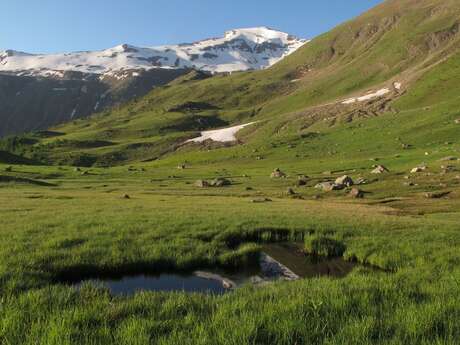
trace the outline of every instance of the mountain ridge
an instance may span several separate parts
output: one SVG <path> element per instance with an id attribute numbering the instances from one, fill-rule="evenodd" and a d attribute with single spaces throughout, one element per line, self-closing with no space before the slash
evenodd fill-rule
<path id="1" fill-rule="evenodd" d="M 120 78 L 128 76 L 117 72 L 143 69 L 147 70 L 160 68 L 169 69 L 191 68 L 214 73 L 232 72 L 267 68 L 289 55 L 309 41 L 266 27 L 255 27 L 230 30 L 226 32 L 222 38 L 211 38 L 189 43 L 148 47 L 139 47 L 128 44 L 122 44 L 108 49 L 97 51 L 85 51 L 55 54 L 33 54 L 11 50 L 0 51 L 0 72 L 7 72 L 22 76 L 64 77 L 64 72 L 71 71 Z"/>

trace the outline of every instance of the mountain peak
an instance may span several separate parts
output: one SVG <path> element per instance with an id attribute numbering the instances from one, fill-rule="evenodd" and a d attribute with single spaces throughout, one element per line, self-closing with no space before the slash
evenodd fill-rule
<path id="1" fill-rule="evenodd" d="M 0 52 L 0 72 L 18 73 L 29 75 L 53 76 L 62 75 L 53 72 L 74 71 L 101 75 L 128 70 L 146 70 L 163 68 L 170 69 L 192 68 L 214 73 L 241 71 L 267 68 L 293 52 L 307 42 L 285 33 L 265 27 L 256 27 L 252 28 L 244 28 L 227 31 L 223 37 L 204 40 L 189 44 L 170 45 L 154 47 L 137 47 L 126 43 L 103 51 L 65 53 L 67 54 L 35 55 L 13 51 Z"/>

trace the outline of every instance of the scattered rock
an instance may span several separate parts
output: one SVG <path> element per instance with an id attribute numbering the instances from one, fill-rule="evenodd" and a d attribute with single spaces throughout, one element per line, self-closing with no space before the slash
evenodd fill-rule
<path id="1" fill-rule="evenodd" d="M 372 174 L 380 174 L 385 173 L 390 171 L 384 166 L 382 165 L 377 165 L 374 170 L 371 171 Z"/>
<path id="2" fill-rule="evenodd" d="M 87 171 L 85 171 L 80 174 L 84 176 L 91 174 Z"/>
<path id="3" fill-rule="evenodd" d="M 413 182 L 405 182 L 404 185 L 407 186 L 411 187 L 415 185 Z"/>
<path id="4" fill-rule="evenodd" d="M 194 185 L 197 187 L 202 188 L 204 188 L 209 187 L 209 183 L 207 181 L 203 180 L 197 180 Z"/>
<path id="5" fill-rule="evenodd" d="M 343 175 L 345 176 L 340 177 L 335 180 L 335 184 L 338 185 L 342 185 L 348 187 L 350 187 L 354 185 L 354 182 L 352 178 L 347 175 Z"/>
<path id="6" fill-rule="evenodd" d="M 252 199 L 251 202 L 254 203 L 261 203 L 272 202 L 272 200 L 268 198 L 259 198 L 255 199 Z"/>
<path id="7" fill-rule="evenodd" d="M 453 156 L 447 156 L 449 157 L 445 157 L 439 160 L 442 162 L 451 161 L 457 161 L 458 159 L 457 157 Z"/>
<path id="8" fill-rule="evenodd" d="M 425 165 L 420 165 L 422 166 L 418 166 L 412 169 L 411 172 L 412 173 L 417 173 L 425 171 L 427 168 L 427 166 Z"/>
<path id="9" fill-rule="evenodd" d="M 223 178 L 219 177 L 221 178 L 217 178 L 211 181 L 209 185 L 212 187 L 222 187 L 231 185 L 231 181 L 227 179 Z"/>
<path id="10" fill-rule="evenodd" d="M 457 171 L 456 167 L 451 165 L 442 165 L 441 168 L 443 171 L 443 173 L 447 173 Z"/>
<path id="11" fill-rule="evenodd" d="M 429 199 L 439 199 L 444 197 L 450 194 L 451 192 L 449 191 L 447 192 L 433 192 L 425 193 L 425 197 Z"/>
<path id="12" fill-rule="evenodd" d="M 368 181 L 366 179 L 362 178 L 359 178 L 357 179 L 355 184 L 357 185 L 361 185 L 368 184 Z"/>
<path id="13" fill-rule="evenodd" d="M 292 196 L 297 194 L 292 188 L 288 188 L 286 193 L 288 193 L 286 194 Z"/>
<path id="14" fill-rule="evenodd" d="M 74 170 L 75 172 L 79 172 L 82 170 L 78 167 L 75 167 Z"/>
<path id="15" fill-rule="evenodd" d="M 316 185 L 315 188 L 318 189 L 328 192 L 336 190 L 340 190 L 344 188 L 344 186 L 342 185 L 338 185 L 334 183 L 330 182 L 324 182 Z"/>
<path id="16" fill-rule="evenodd" d="M 8 166 L 3 170 L 6 172 L 12 172 L 13 169 L 12 166 Z"/>
<path id="17" fill-rule="evenodd" d="M 413 147 L 411 146 L 413 145 L 407 144 L 402 144 L 402 148 L 405 150 L 407 150 Z"/>
<path id="18" fill-rule="evenodd" d="M 271 178 L 285 178 L 286 176 L 287 175 L 278 168 L 274 170 L 271 175 Z"/>
<path id="19" fill-rule="evenodd" d="M 456 119 L 455 122 L 456 124 L 460 124 L 460 118 L 458 119 Z"/>
<path id="20" fill-rule="evenodd" d="M 251 191 L 254 189 L 251 187 L 246 187 L 245 190 L 247 191 Z"/>
<path id="21" fill-rule="evenodd" d="M 308 177 L 304 175 L 299 175 L 296 184 L 298 187 L 307 185 L 308 181 Z"/>
<path id="22" fill-rule="evenodd" d="M 128 194 L 124 194 L 123 197 L 125 199 L 130 199 L 130 196 Z"/>
<path id="23" fill-rule="evenodd" d="M 186 165 L 185 164 L 181 164 L 177 166 L 177 169 L 182 170 L 186 169 Z"/>
<path id="24" fill-rule="evenodd" d="M 349 194 L 352 198 L 363 198 L 364 196 L 364 192 L 361 190 L 355 187 L 353 188 L 352 189 Z"/>

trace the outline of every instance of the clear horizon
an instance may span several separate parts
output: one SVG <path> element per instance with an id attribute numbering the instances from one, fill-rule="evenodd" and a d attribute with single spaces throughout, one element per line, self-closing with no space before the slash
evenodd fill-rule
<path id="1" fill-rule="evenodd" d="M 236 0 L 231 3 L 215 4 L 212 0 L 193 1 L 172 0 L 158 5 L 154 2 L 146 0 L 134 0 L 130 3 L 118 0 L 112 1 L 109 6 L 100 0 L 81 0 L 76 3 L 65 3 L 55 0 L 44 0 L 39 3 L 30 3 L 25 0 L 18 0 L 3 5 L 0 14 L 0 27 L 3 34 L 0 40 L 0 50 L 10 49 L 32 53 L 42 53 L 46 54 L 72 51 L 101 50 L 125 43 L 140 46 L 152 46 L 184 43 L 212 37 L 221 37 L 227 30 L 239 28 L 265 26 L 292 34 L 301 38 L 311 39 L 345 21 L 351 19 L 383 1 L 381 0 L 351 0 L 346 3 L 342 0 L 331 0 L 327 2 L 288 0 L 281 4 L 276 0 L 255 1 L 250 3 L 240 0 Z"/>

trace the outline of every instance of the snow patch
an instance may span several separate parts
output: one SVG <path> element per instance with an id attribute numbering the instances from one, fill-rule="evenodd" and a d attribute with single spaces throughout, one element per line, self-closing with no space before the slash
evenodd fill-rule
<path id="1" fill-rule="evenodd" d="M 341 102 L 343 104 L 352 104 L 358 102 L 362 102 L 370 100 L 376 98 L 381 97 L 389 93 L 391 89 L 387 88 L 384 88 L 374 92 L 371 92 L 363 96 L 352 98 L 347 99 Z"/>
<path id="2" fill-rule="evenodd" d="M 205 141 L 210 140 L 218 142 L 232 142 L 237 140 L 235 135 L 242 129 L 255 123 L 255 122 L 245 124 L 241 125 L 222 129 L 206 131 L 202 131 L 200 137 L 194 138 L 186 141 L 186 143 L 193 142 L 200 143 Z"/>

